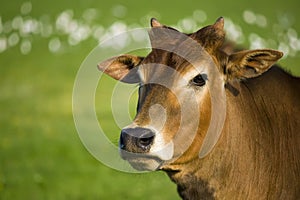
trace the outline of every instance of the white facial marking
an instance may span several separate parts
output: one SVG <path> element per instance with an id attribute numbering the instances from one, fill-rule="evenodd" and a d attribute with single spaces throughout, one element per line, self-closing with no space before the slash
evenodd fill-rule
<path id="1" fill-rule="evenodd" d="M 165 144 L 159 148 L 161 149 L 157 151 L 155 151 L 155 148 L 151 148 L 150 153 L 151 155 L 155 155 L 159 157 L 161 159 L 166 161 L 171 159 L 173 158 L 174 150 L 174 145 L 173 141 L 168 142 L 170 143 Z"/>
<path id="2" fill-rule="evenodd" d="M 152 146 L 149 153 L 158 157 L 163 160 L 168 160 L 172 158 L 173 154 L 173 143 L 171 142 L 167 144 L 163 137 L 163 129 L 166 122 L 167 117 L 166 114 L 166 109 L 162 106 L 159 104 L 154 104 L 156 105 L 152 105 L 149 109 L 149 115 L 150 119 L 149 128 L 155 131 L 155 138 Z"/>

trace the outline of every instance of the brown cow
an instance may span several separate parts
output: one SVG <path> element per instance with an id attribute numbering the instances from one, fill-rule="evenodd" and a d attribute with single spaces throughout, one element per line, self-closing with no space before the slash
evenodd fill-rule
<path id="1" fill-rule="evenodd" d="M 121 156 L 128 161 L 135 168 L 139 170 L 164 170 L 177 185 L 180 196 L 184 199 L 300 199 L 300 80 L 276 66 L 271 67 L 283 54 L 278 51 L 268 49 L 250 50 L 229 53 L 225 43 L 224 22 L 223 18 L 219 18 L 214 24 L 203 28 L 191 34 L 183 34 L 172 28 L 162 25 L 156 19 L 151 20 L 150 38 L 153 49 L 145 58 L 131 55 L 123 55 L 109 59 L 98 65 L 99 69 L 114 78 L 124 82 L 140 84 L 138 108 L 138 112 L 132 124 L 124 128 L 121 133 L 120 140 Z M 215 138 L 215 142 L 209 142 Z"/>

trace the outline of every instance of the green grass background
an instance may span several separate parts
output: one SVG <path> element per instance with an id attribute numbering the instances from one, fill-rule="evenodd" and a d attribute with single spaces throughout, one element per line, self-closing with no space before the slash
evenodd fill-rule
<path id="1" fill-rule="evenodd" d="M 34 36 L 31 54 L 22 55 L 18 47 L 11 48 L 0 54 L 0 199 L 96 199 L 178 199 L 175 186 L 163 172 L 157 172 L 142 174 L 129 174 L 117 171 L 105 166 L 90 155 L 81 142 L 75 128 L 72 115 L 72 90 L 77 71 L 84 59 L 96 44 L 94 40 L 87 40 L 79 45 L 73 47 L 68 51 L 62 54 L 53 54 L 49 52 L 47 39 Z M 196 9 L 204 10 L 208 16 L 207 22 L 211 23 L 220 16 L 230 17 L 236 23 L 243 27 L 244 32 L 255 31 L 255 27 L 246 24 L 241 17 L 244 10 L 251 10 L 265 15 L 270 24 L 275 23 L 281 13 L 289 13 L 294 19 L 294 29 L 300 32 L 300 17 L 298 0 L 281 1 L 277 0 L 229 1 L 206 1 L 202 0 L 194 1 L 189 0 L 181 1 L 162 0 L 140 1 L 131 0 L 123 1 L 69 0 L 65 1 L 55 0 L 32 0 L 32 9 L 31 16 L 37 17 L 47 14 L 54 18 L 63 10 L 72 9 L 79 18 L 83 10 L 90 8 L 98 8 L 101 14 L 97 22 L 107 27 L 118 19 L 111 14 L 111 10 L 114 5 L 121 4 L 127 7 L 127 15 L 122 20 L 129 24 L 139 22 L 142 17 L 153 11 L 159 14 L 158 18 L 165 24 L 176 24 L 178 20 L 190 15 Z M 0 0 L 0 15 L 3 21 L 11 19 L 20 12 L 20 7 L 23 1 L 18 0 L 10 1 Z M 108 109 L 103 108 L 104 129 L 114 135 L 107 136 L 117 142 L 119 130 L 115 125 Z M 300 75 L 299 54 L 294 57 L 285 59 L 280 62 L 285 68 L 296 74 Z M 267 38 L 277 37 L 270 26 L 262 30 L 257 30 Z M 107 86 L 107 97 L 113 81 L 105 79 Z M 143 24 L 146 28 L 149 24 Z"/>

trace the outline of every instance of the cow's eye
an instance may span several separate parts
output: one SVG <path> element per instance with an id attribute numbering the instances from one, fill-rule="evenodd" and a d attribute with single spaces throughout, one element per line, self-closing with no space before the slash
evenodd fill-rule
<path id="1" fill-rule="evenodd" d="M 206 81 L 200 73 L 199 75 L 195 76 L 191 81 L 192 84 L 198 86 L 204 86 L 206 82 Z"/>

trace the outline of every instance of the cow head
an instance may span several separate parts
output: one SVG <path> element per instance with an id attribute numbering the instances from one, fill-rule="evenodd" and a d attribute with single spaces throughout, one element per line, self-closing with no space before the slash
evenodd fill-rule
<path id="1" fill-rule="evenodd" d="M 205 137 L 212 122 L 211 96 L 213 91 L 216 99 L 222 99 L 226 97 L 218 94 L 225 94 L 225 85 L 228 81 L 255 77 L 265 72 L 282 56 L 281 52 L 267 49 L 243 51 L 233 53 L 224 43 L 225 37 L 223 18 L 219 18 L 214 24 L 205 27 L 191 34 L 184 34 L 175 29 L 161 24 L 156 19 L 152 19 L 149 34 L 152 47 L 152 51 L 145 57 L 130 55 L 122 55 L 111 58 L 99 64 L 98 68 L 113 78 L 122 82 L 139 84 L 139 97 L 136 116 L 132 123 L 122 129 L 119 144 L 122 157 L 128 161 L 135 168 L 139 170 L 150 170 L 163 169 L 167 166 L 176 163 L 186 163 L 198 156 Z"/>

